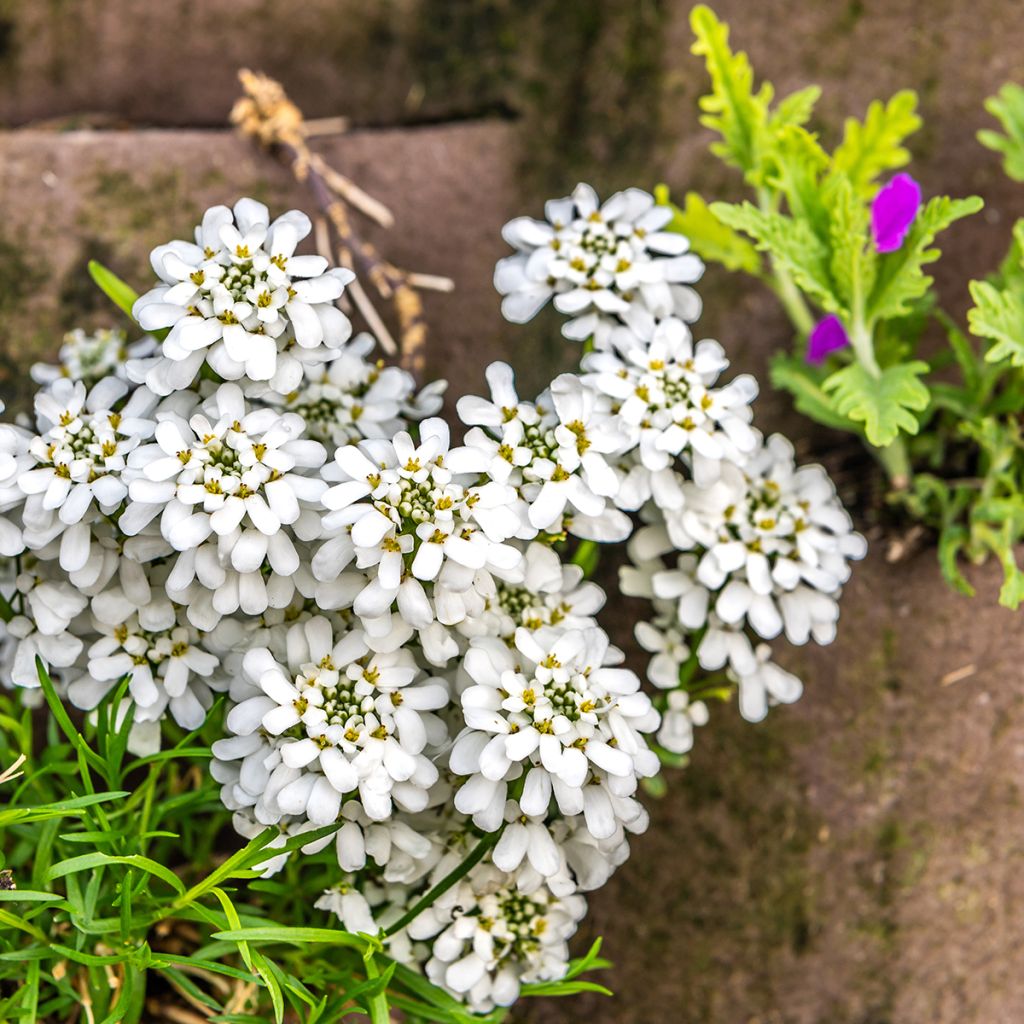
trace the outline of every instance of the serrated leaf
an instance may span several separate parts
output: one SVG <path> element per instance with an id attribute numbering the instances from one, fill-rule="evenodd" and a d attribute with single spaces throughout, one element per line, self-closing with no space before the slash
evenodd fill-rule
<path id="1" fill-rule="evenodd" d="M 985 109 L 1001 123 L 1005 134 L 988 129 L 978 132 L 978 140 L 986 147 L 1002 154 L 1005 173 L 1015 181 L 1024 181 L 1024 88 L 1014 83 L 1006 83 L 996 95 L 986 100 Z"/>
<path id="2" fill-rule="evenodd" d="M 1016 220 L 1012 230 L 1012 241 L 995 277 L 996 283 L 1001 287 L 1011 287 L 1017 290 L 1024 291 L 1024 218 Z"/>
<path id="3" fill-rule="evenodd" d="M 753 72 L 747 55 L 741 51 L 733 53 L 728 44 L 729 29 L 706 5 L 697 5 L 690 14 L 690 24 L 696 38 L 691 49 L 694 54 L 704 58 L 712 87 L 711 93 L 700 99 L 701 123 L 720 135 L 722 141 L 712 144 L 712 151 L 727 163 L 740 169 L 748 176 L 755 177 L 761 165 L 763 141 L 768 109 L 773 93 L 771 86 L 765 83 L 755 94 Z"/>
<path id="4" fill-rule="evenodd" d="M 717 262 L 732 271 L 741 270 L 755 276 L 761 273 L 761 259 L 753 245 L 736 231 L 727 226 L 712 213 L 709 207 L 699 194 L 692 192 L 686 194 L 684 206 L 680 208 L 669 200 L 667 186 L 660 185 L 654 190 L 658 203 L 669 206 L 673 211 L 673 218 L 665 228 L 683 234 L 689 239 L 692 250 L 707 262 Z"/>
<path id="5" fill-rule="evenodd" d="M 930 248 L 935 236 L 956 221 L 981 209 L 983 204 L 981 198 L 976 196 L 958 199 L 937 195 L 920 211 L 900 250 L 878 257 L 878 270 L 874 287 L 866 304 L 865 317 L 868 322 L 907 315 L 912 309 L 913 303 L 925 295 L 933 280 L 923 272 L 922 267 L 938 259 L 941 254 L 937 248 Z"/>
<path id="6" fill-rule="evenodd" d="M 919 128 L 922 122 L 916 112 L 917 96 L 912 90 L 897 92 L 887 103 L 875 100 L 869 106 L 863 122 L 851 117 L 845 123 L 844 138 L 833 154 L 833 170 L 847 176 L 858 195 L 869 195 L 874 191 L 876 178 L 879 174 L 902 167 L 909 162 L 910 155 L 903 145 L 904 140 Z"/>
<path id="7" fill-rule="evenodd" d="M 828 216 L 823 200 L 820 184 L 820 176 L 830 161 L 813 134 L 796 124 L 780 129 L 775 139 L 771 156 L 772 170 L 768 177 L 768 184 L 780 191 L 785 198 L 792 216 L 809 224 L 816 235 L 824 241 L 828 234 Z"/>
<path id="8" fill-rule="evenodd" d="M 780 100 L 769 116 L 768 122 L 770 129 L 777 130 L 789 125 L 803 125 L 807 123 L 821 94 L 821 87 L 812 85 L 792 93 Z"/>
<path id="9" fill-rule="evenodd" d="M 798 411 L 822 425 L 836 429 L 860 433 L 860 428 L 853 421 L 837 412 L 832 397 L 824 391 L 808 366 L 797 356 L 779 354 L 772 359 L 770 370 L 770 380 L 775 387 L 788 391 L 794 397 L 794 404 Z"/>
<path id="10" fill-rule="evenodd" d="M 929 402 L 928 387 L 918 378 L 928 370 L 928 365 L 921 360 L 884 368 L 879 377 L 872 376 L 860 363 L 847 366 L 830 375 L 822 384 L 823 391 L 834 395 L 834 406 L 838 413 L 864 425 L 864 431 L 869 443 L 877 447 L 888 447 L 901 432 L 916 434 L 920 424 L 914 413 L 925 409 Z"/>
<path id="11" fill-rule="evenodd" d="M 759 250 L 769 252 L 778 265 L 790 273 L 798 285 L 813 298 L 828 312 L 842 312 L 842 307 L 834 294 L 828 270 L 828 251 L 805 221 L 793 219 L 782 214 L 760 209 L 749 202 L 734 204 L 715 202 L 710 207 L 713 214 L 729 226 L 750 236 Z"/>
<path id="12" fill-rule="evenodd" d="M 946 582 L 954 589 L 966 596 L 974 596 L 975 589 L 964 576 L 959 567 L 959 558 L 967 539 L 967 532 L 964 527 L 958 524 L 953 524 L 941 530 L 938 541 L 938 556 L 940 569 Z"/>
<path id="13" fill-rule="evenodd" d="M 829 193 L 829 233 L 831 250 L 830 271 L 836 294 L 846 309 L 853 309 L 858 296 L 869 295 L 873 287 L 877 269 L 877 261 L 874 253 L 868 249 L 869 231 L 869 217 L 865 203 L 856 193 L 850 180 L 845 174 L 836 179 Z"/>
<path id="14" fill-rule="evenodd" d="M 985 359 L 989 362 L 1008 360 L 1013 367 L 1024 367 L 1024 299 L 1016 292 L 998 289 L 987 282 L 972 281 L 969 286 L 975 305 L 968 313 L 968 322 L 971 332 L 977 336 L 995 341 L 985 354 Z"/>

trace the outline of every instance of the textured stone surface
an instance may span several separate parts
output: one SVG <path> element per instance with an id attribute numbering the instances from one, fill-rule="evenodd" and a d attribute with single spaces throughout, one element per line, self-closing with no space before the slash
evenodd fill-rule
<path id="1" fill-rule="evenodd" d="M 279 209 L 309 203 L 306 191 L 294 183 L 289 172 L 228 132 L 49 132 L 25 130 L 0 136 L 0 205 L 6 212 L 0 235 L 0 384 L 9 400 L 17 398 L 24 382 L 17 369 L 57 351 L 63 331 L 80 324 L 114 324 L 117 315 L 87 277 L 86 261 L 96 257 L 140 290 L 152 279 L 147 252 L 161 240 L 187 236 L 206 206 L 252 194 Z M 323 148 L 333 161 L 392 207 L 399 224 L 390 234 L 368 226 L 366 233 L 400 266 L 453 277 L 459 290 L 453 295 L 426 293 L 427 316 L 431 326 L 430 371 L 453 378 L 453 390 L 480 386 L 485 353 L 516 350 L 537 387 L 549 370 L 533 351 L 540 335 L 503 323 L 490 281 L 495 260 L 506 251 L 499 228 L 518 208 L 510 163 L 511 130 L 499 122 L 397 131 L 355 132 Z"/>
<path id="2" fill-rule="evenodd" d="M 673 782 L 669 797 L 653 805 L 651 831 L 633 843 L 633 858 L 594 900 L 587 935 L 606 934 L 604 953 L 618 965 L 608 976 L 617 997 L 542 1005 L 520 1018 L 533 1024 L 687 1022 L 762 1024 L 1014 1024 L 1024 1003 L 1024 954 L 1018 941 L 1024 889 L 1024 825 L 1019 784 L 1024 760 L 1024 709 L 1019 680 L 1024 648 L 1017 615 L 995 606 L 995 573 L 975 574 L 981 593 L 973 603 L 947 592 L 929 550 L 902 566 L 885 565 L 878 556 L 859 566 L 844 598 L 840 637 L 830 649 L 787 651 L 783 658 L 809 685 L 802 701 L 755 726 L 740 722 L 732 709 L 720 709 L 700 738 L 690 768 Z M 960 668 L 966 677 L 950 683 L 947 676 Z"/>

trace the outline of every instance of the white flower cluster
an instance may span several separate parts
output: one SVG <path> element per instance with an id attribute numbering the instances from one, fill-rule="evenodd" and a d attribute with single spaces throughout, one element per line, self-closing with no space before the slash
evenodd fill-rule
<path id="1" fill-rule="evenodd" d="M 547 202 L 544 221 L 522 216 L 511 221 L 503 228 L 503 237 L 517 252 L 497 263 L 494 285 L 503 296 L 502 313 L 511 322 L 522 323 L 531 320 L 550 299 L 557 310 L 570 316 L 563 329 L 564 336 L 577 340 L 595 339 L 601 348 L 609 330 L 621 320 L 627 322 L 644 314 L 660 318 L 675 315 L 690 323 L 699 318 L 701 300 L 688 285 L 700 280 L 704 268 L 683 234 L 664 230 L 673 215 L 668 207 L 656 205 L 653 196 L 635 187 L 618 193 L 602 204 L 591 186 L 579 183 L 571 196 Z"/>
<path id="2" fill-rule="evenodd" d="M 67 337 L 58 369 L 41 369 L 32 425 L 0 427 L 0 553 L 10 567 L 3 645 L 4 678 L 35 687 L 40 656 L 69 701 L 88 712 L 127 679 L 133 751 L 155 751 L 165 729 L 198 730 L 220 694 L 211 771 L 243 837 L 278 829 L 267 873 L 283 864 L 285 839 L 310 833 L 305 856 L 331 848 L 339 879 L 317 902 L 354 931 L 387 931 L 388 950 L 479 1012 L 513 1002 L 524 984 L 561 978 L 586 892 L 602 885 L 629 854 L 628 837 L 648 826 L 638 791 L 660 768 L 659 753 L 683 754 L 708 716 L 707 697 L 735 684 L 747 718 L 799 694 L 800 685 L 749 638 L 830 641 L 835 629 L 838 591 L 863 547 L 821 469 L 794 469 L 788 445 L 751 427 L 752 378 L 718 382 L 729 361 L 716 341 L 694 342 L 687 326 L 700 306 L 687 287 L 703 269 L 650 196 L 631 189 L 601 205 L 587 186 L 547 207 L 548 224 L 520 218 L 505 230 L 518 252 L 498 267 L 508 317 L 527 320 L 552 294 L 572 337 L 594 338 L 579 373 L 560 374 L 535 400 L 520 399 L 509 365 L 488 367 L 489 398 L 463 396 L 456 404 L 466 435 L 454 443 L 440 412 L 443 383 L 417 390 L 408 372 L 373 361 L 371 338 L 356 336 L 335 304 L 351 276 L 297 250 L 310 222 L 295 210 L 275 220 L 254 200 L 208 210 L 193 242 L 171 242 L 151 254 L 159 284 L 135 303 L 135 317 L 152 336 L 130 346 L 115 332 Z M 594 544 L 631 538 L 622 591 L 653 600 L 654 616 L 637 627 L 638 642 L 651 652 L 649 693 L 596 620 L 606 596 L 578 567 Z M 406 913 L 475 851 L 487 851 L 429 906 Z"/>

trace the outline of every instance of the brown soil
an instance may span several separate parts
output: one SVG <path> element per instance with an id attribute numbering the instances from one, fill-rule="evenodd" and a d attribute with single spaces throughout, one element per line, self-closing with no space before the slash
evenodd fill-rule
<path id="1" fill-rule="evenodd" d="M 832 648 L 781 653 L 808 684 L 804 700 L 752 727 L 723 707 L 700 736 L 691 766 L 652 809 L 652 827 L 611 885 L 594 896 L 585 937 L 605 933 L 615 1000 L 586 997 L 525 1007 L 513 1016 L 523 1024 L 1017 1024 L 1024 1019 L 1023 816 L 1018 785 L 1024 763 L 1023 649 L 1017 617 L 996 606 L 997 571 L 976 571 L 979 595 L 971 602 L 946 590 L 929 550 L 889 566 L 878 543 L 844 596 L 840 637 Z M 500 356 L 519 366 L 528 390 L 572 360 L 551 316 L 521 330 L 501 322 L 490 279 L 503 221 L 585 174 L 606 191 L 637 178 L 729 196 L 737 182 L 710 159 L 694 113 L 704 74 L 688 52 L 687 3 L 619 0 L 522 5 L 493 0 L 451 6 L 423 2 L 265 4 L 252 0 L 139 7 L 126 1 L 30 4 L 0 1 L 0 116 L 11 124 L 98 111 L 101 124 L 134 121 L 171 126 L 219 125 L 235 94 L 233 67 L 242 62 L 280 73 L 311 114 L 355 113 L 359 122 L 382 125 L 508 112 L 519 121 L 362 131 L 324 144 L 343 169 L 394 207 L 400 227 L 378 242 L 400 264 L 456 278 L 457 295 L 429 297 L 431 369 L 451 378 L 454 394 L 477 387 L 486 361 Z M 0 391 L 23 404 L 25 365 L 56 350 L 64 328 L 111 320 L 84 274 L 85 259 L 98 256 L 133 283 L 145 281 L 146 253 L 155 242 L 186 231 L 204 205 L 249 193 L 278 205 L 307 203 L 283 170 L 223 132 L 180 130 L 106 133 L 31 131 L 0 135 Z M 723 0 L 717 5 L 760 71 L 784 91 L 818 80 L 824 87 L 823 126 L 828 140 L 872 98 L 908 85 L 920 89 L 928 127 L 916 140 L 914 171 L 928 190 L 984 194 L 987 211 L 950 232 L 937 274 L 944 304 L 959 314 L 966 305 L 966 281 L 996 264 L 1024 198 L 973 136 L 987 120 L 981 101 L 1009 77 L 1023 77 L 1024 16 L 1004 0 L 860 0 L 814 5 L 791 0 Z M 704 280 L 705 329 L 722 339 L 740 368 L 758 371 L 786 338 L 786 326 L 770 295 L 713 269 Z M 785 399 L 767 392 L 760 401 L 760 422 L 792 431 L 807 450 L 829 456 L 837 438 L 794 417 Z M 866 481 L 855 459 L 844 472 L 844 493 L 864 505 Z M 629 609 L 612 626 L 628 638 Z"/>

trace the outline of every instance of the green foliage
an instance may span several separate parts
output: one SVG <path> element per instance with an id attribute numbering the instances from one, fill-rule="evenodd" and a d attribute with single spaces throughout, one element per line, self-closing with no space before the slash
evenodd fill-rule
<path id="1" fill-rule="evenodd" d="M 1006 359 L 1015 367 L 1024 367 L 1024 294 L 1010 289 L 1000 289 L 987 282 L 975 281 L 970 283 L 970 292 L 975 304 L 968 314 L 969 327 L 975 335 L 993 340 L 995 344 L 987 351 L 985 358 L 993 363 Z"/>
<path id="2" fill-rule="evenodd" d="M 746 54 L 742 52 L 733 53 L 728 46 L 729 29 L 707 6 L 699 5 L 691 12 L 690 21 L 696 40 L 691 48 L 693 53 L 704 58 L 713 86 L 711 94 L 701 99 L 700 104 L 704 113 L 700 122 L 721 136 L 721 141 L 712 144 L 712 151 L 727 163 L 741 170 L 755 184 L 762 165 L 769 106 L 773 95 L 772 86 L 764 85 L 755 94 L 753 72 Z M 810 112 L 798 109 L 796 115 Z"/>
<path id="3" fill-rule="evenodd" d="M 986 147 L 1002 154 L 1005 173 L 1015 181 L 1024 182 L 1024 88 L 1014 83 L 1008 83 L 1002 87 L 997 95 L 988 99 L 984 108 L 1001 123 L 1005 135 L 990 129 L 979 131 L 978 139 Z"/>
<path id="4" fill-rule="evenodd" d="M 658 185 L 655 190 L 657 202 L 672 209 L 673 217 L 666 229 L 684 234 L 689 240 L 693 251 L 706 261 L 719 263 L 731 270 L 742 270 L 757 277 L 761 272 L 761 260 L 754 246 L 745 238 L 717 218 L 702 198 L 695 192 L 687 192 L 682 209 L 671 202 L 667 185 Z"/>
<path id="5" fill-rule="evenodd" d="M 864 425 L 865 435 L 869 443 L 880 448 L 886 447 L 895 441 L 901 430 L 909 434 L 916 434 L 920 424 L 914 413 L 924 410 L 929 402 L 929 392 L 919 376 L 928 370 L 928 364 L 921 361 L 914 362 L 885 368 L 878 377 L 872 376 L 861 364 L 851 364 L 835 372 L 824 381 L 821 390 L 833 396 L 835 409 L 839 414 Z"/>
<path id="6" fill-rule="evenodd" d="M 827 311 L 833 312 L 838 310 L 829 274 L 827 250 L 809 224 L 770 210 L 764 210 L 747 201 L 740 204 L 717 202 L 710 204 L 711 212 L 727 226 L 750 236 L 759 250 L 770 254 L 776 266 L 786 271 L 807 294 L 811 296 Z"/>
<path id="7" fill-rule="evenodd" d="M 111 301 L 118 308 L 132 319 L 132 308 L 139 295 L 132 288 L 103 265 L 93 259 L 88 262 L 88 271 L 93 280 L 100 289 Z"/>
<path id="8" fill-rule="evenodd" d="M 996 558 L 1005 573 L 1000 601 L 1014 608 L 1024 599 L 1024 573 L 1013 552 L 1024 536 L 1024 220 L 1015 224 L 1010 250 L 993 278 L 969 285 L 974 305 L 967 320 L 974 341 L 937 306 L 929 266 L 941 256 L 935 240 L 955 222 L 982 209 L 982 199 L 934 196 L 918 211 L 899 249 L 879 254 L 871 233 L 871 205 L 886 176 L 909 163 L 908 139 L 921 125 L 915 94 L 907 90 L 870 104 L 862 120 L 847 119 L 841 139 L 830 151 L 811 123 L 818 90 L 812 87 L 777 102 L 771 83 L 757 83 L 747 55 L 730 50 L 728 28 L 703 6 L 693 12 L 694 52 L 706 61 L 711 92 L 701 100 L 703 123 L 718 135 L 711 150 L 741 172 L 752 193 L 744 202 L 705 204 L 691 196 L 670 227 L 718 239 L 718 243 L 695 246 L 704 258 L 758 277 L 773 289 L 792 320 L 796 335 L 794 350 L 774 356 L 772 384 L 791 393 L 796 409 L 820 424 L 859 435 L 875 453 L 894 484 L 893 502 L 937 532 L 939 560 L 947 581 L 962 593 L 973 591 L 960 564 Z M 985 104 L 1001 128 L 979 132 L 980 142 L 1001 154 L 1008 176 L 1024 183 L 1024 87 L 1009 83 Z M 839 317 L 851 344 L 831 354 L 823 367 L 807 363 L 804 345 L 815 321 L 827 313 Z M 948 344 L 923 359 L 920 340 L 942 329 Z M 754 245 L 757 261 L 737 244 L 737 237 Z"/>
<path id="9" fill-rule="evenodd" d="M 822 385 L 827 374 L 809 364 L 802 358 L 779 352 L 773 357 L 770 370 L 772 385 L 788 392 L 793 396 L 795 406 L 800 412 L 816 422 L 834 429 L 855 432 L 859 432 L 860 426 L 848 417 L 842 415 L 836 410 L 834 400 L 824 389 Z"/>
<path id="10" fill-rule="evenodd" d="M 903 167 L 910 162 L 910 153 L 903 145 L 906 139 L 921 127 L 921 120 L 917 113 L 917 96 L 912 90 L 897 92 L 888 102 L 877 101 L 870 103 L 863 122 L 851 117 L 846 120 L 843 139 L 834 152 L 832 160 L 834 170 L 848 179 L 859 196 L 873 196 L 878 175 Z"/>
<path id="11" fill-rule="evenodd" d="M 947 228 L 957 220 L 980 211 L 983 201 L 977 196 L 961 199 L 935 197 L 921 210 L 902 246 L 895 252 L 879 257 L 878 276 L 867 303 L 867 316 L 875 321 L 903 317 L 911 312 L 915 302 L 925 296 L 934 280 L 923 272 L 922 267 L 938 259 L 941 254 L 938 249 L 931 247 L 936 235 Z"/>
<path id="12" fill-rule="evenodd" d="M 42 716 L 19 706 L 16 695 L 0 691 L 0 771 L 27 753 L 22 775 L 0 783 L 0 866 L 9 871 L 17 889 L 0 890 L 0 1020 L 20 1024 L 78 1019 L 130 1024 L 150 1019 L 146 1004 L 152 1000 L 180 1007 L 205 1007 L 212 1021 L 329 1024 L 362 1015 L 373 1024 L 388 1024 L 392 1007 L 419 1024 L 499 1024 L 505 1012 L 475 1015 L 423 977 L 386 957 L 380 937 L 346 932 L 312 905 L 319 894 L 338 879 L 334 849 L 288 861 L 280 875 L 261 880 L 260 865 L 271 857 L 332 834 L 336 825 L 287 838 L 271 827 L 244 845 L 236 836 L 207 766 L 210 743 L 220 735 L 220 707 L 213 707 L 202 730 L 186 734 L 169 725 L 170 743 L 161 754 L 137 758 L 126 749 L 131 717 L 116 714 L 128 689 L 125 679 L 80 727 L 63 706 L 45 669 L 40 664 L 40 684 L 50 713 Z M 554 996 L 608 991 L 580 975 L 606 966 L 596 946 L 559 982 L 524 987 L 524 996 Z"/>
<path id="13" fill-rule="evenodd" d="M 694 52 L 705 59 L 712 90 L 701 101 L 704 124 L 720 136 L 711 149 L 727 163 L 740 169 L 755 194 L 741 203 L 692 203 L 693 217 L 674 221 L 676 230 L 702 230 L 709 214 L 734 234 L 748 237 L 768 265 L 738 258 L 732 237 L 720 250 L 705 246 L 704 257 L 764 278 L 773 287 L 791 317 L 802 347 L 816 319 L 825 313 L 839 316 L 852 344 L 829 357 L 833 372 L 826 380 L 794 359 L 776 361 L 773 382 L 792 393 L 797 408 L 822 424 L 859 433 L 874 449 L 900 445 L 919 430 L 919 414 L 928 406 L 929 384 L 921 379 L 928 367 L 919 361 L 914 344 L 888 344 L 894 322 L 906 322 L 928 299 L 932 279 L 922 269 L 940 256 L 934 238 L 956 220 L 979 210 L 982 200 L 933 197 L 918 214 L 903 244 L 894 252 L 878 253 L 871 234 L 871 203 L 880 186 L 880 178 L 910 162 L 905 140 L 920 127 L 916 95 L 909 90 L 870 104 L 863 119 L 848 118 L 841 140 L 830 153 L 810 125 L 819 90 L 811 86 L 776 103 L 770 82 L 757 86 L 747 55 L 730 50 L 728 28 L 705 7 L 697 7 L 690 18 L 695 35 Z M 902 477 L 906 459 L 879 454 L 882 464 Z"/>

